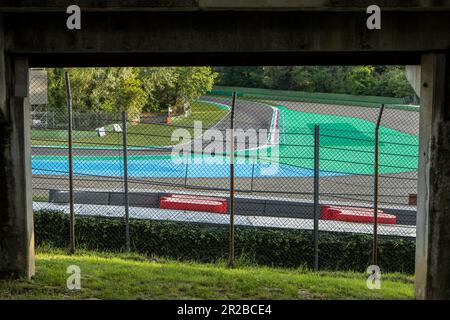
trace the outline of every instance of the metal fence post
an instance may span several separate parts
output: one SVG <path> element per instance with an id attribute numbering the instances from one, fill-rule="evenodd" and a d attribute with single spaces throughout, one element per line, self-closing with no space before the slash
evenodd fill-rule
<path id="1" fill-rule="evenodd" d="M 379 128 L 382 116 L 384 109 L 384 104 L 382 104 L 380 108 L 375 130 L 375 137 L 374 168 L 374 214 L 373 237 L 372 260 L 372 265 L 378 265 L 378 236 L 377 231 L 378 223 L 377 219 L 379 194 L 379 184 L 378 180 L 379 176 Z"/>
<path id="2" fill-rule="evenodd" d="M 129 216 L 129 201 L 128 178 L 128 164 L 127 141 L 127 116 L 125 110 L 122 114 L 122 120 L 123 152 L 123 157 L 124 179 L 124 194 L 125 216 L 125 227 L 126 249 L 128 251 L 130 251 L 130 239 Z"/>
<path id="3" fill-rule="evenodd" d="M 319 196 L 319 174 L 320 176 L 319 159 L 320 155 L 319 140 L 320 129 L 319 125 L 315 125 L 314 130 L 314 270 L 317 271 L 319 270 L 319 249 L 318 245 L 319 237 L 318 232 L 319 234 L 319 219 L 320 215 Z"/>
<path id="4" fill-rule="evenodd" d="M 186 158 L 185 171 L 184 184 L 185 188 L 187 186 L 188 172 L 189 167 L 188 166 L 189 162 L 189 158 L 190 154 L 188 153 L 186 153 Z"/>
<path id="5" fill-rule="evenodd" d="M 256 155 L 253 159 L 252 170 L 251 185 L 251 192 L 253 192 L 254 182 L 254 175 L 255 167 Z"/>
<path id="6" fill-rule="evenodd" d="M 234 119 L 236 96 L 236 92 L 233 92 L 232 96 L 232 100 L 230 126 L 230 215 L 229 238 L 229 260 L 228 264 L 230 268 L 235 266 L 235 254 L 234 249 L 235 251 L 234 243 L 235 237 L 234 222 L 234 190 L 235 192 L 234 179 Z"/>
<path id="7" fill-rule="evenodd" d="M 66 97 L 67 108 L 68 114 L 68 151 L 69 173 L 69 208 L 70 212 L 69 221 L 69 253 L 74 255 L 75 251 L 75 222 L 74 205 L 73 182 L 73 150 L 72 143 L 73 145 L 72 132 L 72 127 L 73 123 L 72 116 L 71 90 L 70 85 L 70 80 L 68 72 L 66 70 L 65 75 Z"/>

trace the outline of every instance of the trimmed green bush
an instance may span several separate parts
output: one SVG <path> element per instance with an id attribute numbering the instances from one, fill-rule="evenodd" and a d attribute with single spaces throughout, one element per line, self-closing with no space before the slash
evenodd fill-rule
<path id="1" fill-rule="evenodd" d="M 129 224 L 133 251 L 146 254 L 183 260 L 193 260 L 203 262 L 213 262 L 228 257 L 228 226 L 193 223 L 132 219 Z M 284 267 L 313 267 L 314 255 L 313 235 L 311 231 L 303 230 L 244 227 L 238 226 L 236 230 L 236 255 L 257 264 Z M 319 236 L 319 257 L 321 269 L 334 270 L 347 270 L 364 271 L 371 263 L 371 253 L 372 239 L 370 235 L 321 232 Z M 77 245 L 87 249 L 109 251 L 123 251 L 125 242 L 124 234 L 125 228 L 124 219 L 114 218 L 79 216 L 76 220 L 76 239 Z M 388 237 L 379 237 L 379 263 L 383 271 L 412 273 L 414 269 L 415 243 L 414 238 Z M 36 245 L 45 243 L 57 247 L 64 247 L 68 246 L 69 224 L 69 216 L 58 211 L 41 210 L 35 213 Z"/>

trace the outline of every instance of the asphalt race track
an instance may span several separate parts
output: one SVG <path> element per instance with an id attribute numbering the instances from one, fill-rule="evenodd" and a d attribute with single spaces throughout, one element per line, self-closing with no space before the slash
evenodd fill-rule
<path id="1" fill-rule="evenodd" d="M 246 130 L 253 128 L 270 130 L 273 114 L 273 108 L 269 105 L 283 105 L 293 110 L 299 111 L 348 116 L 376 122 L 377 109 L 358 106 L 344 106 L 324 104 L 278 101 L 269 101 L 268 104 L 241 99 L 237 99 L 235 111 L 235 128 Z M 280 196 L 300 201 L 312 201 L 313 179 L 309 177 L 276 177 L 251 179 L 242 177 L 235 180 L 237 193 L 254 196 L 270 198 Z M 343 177 L 338 176 L 320 177 L 321 203 L 338 202 L 350 205 L 362 205 L 371 206 L 373 199 L 373 177 L 369 175 L 350 175 Z M 130 189 L 149 190 L 177 190 L 181 192 L 189 190 L 202 190 L 212 193 L 225 192 L 229 187 L 229 178 L 185 178 L 155 177 L 151 178 L 129 178 Z M 405 172 L 393 174 L 387 174 L 380 176 L 380 206 L 407 206 L 409 194 L 416 193 L 417 172 Z M 418 112 L 399 110 L 386 110 L 382 121 L 383 125 L 396 130 L 410 134 L 418 134 Z M 34 196 L 47 197 L 50 189 L 67 190 L 68 186 L 67 173 L 48 175 L 33 175 L 33 192 Z M 75 189 L 82 189 L 91 188 L 101 190 L 123 190 L 123 179 L 119 177 L 88 176 L 75 176 Z M 77 148 L 73 150 L 75 156 L 116 157 L 120 161 L 122 154 L 122 149 Z M 152 149 L 128 149 L 129 156 L 166 156 L 170 154 L 172 146 Z M 58 157 L 67 157 L 67 149 L 54 147 L 32 147 L 32 156 L 43 155 Z M 230 112 L 225 117 L 216 124 L 214 128 L 223 131 L 230 127 Z M 201 99 L 228 105 L 231 105 L 231 97 L 226 98 L 218 97 L 205 97 Z M 415 206 L 409 206 L 410 210 L 415 210 Z"/>

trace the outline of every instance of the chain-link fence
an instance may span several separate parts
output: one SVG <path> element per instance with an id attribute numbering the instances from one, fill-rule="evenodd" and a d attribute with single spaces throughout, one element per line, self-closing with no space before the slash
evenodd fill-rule
<path id="1" fill-rule="evenodd" d="M 331 99 L 237 92 L 234 100 L 232 92 L 214 91 L 193 101 L 187 101 L 178 115 L 168 112 L 151 112 L 138 115 L 111 111 L 78 111 L 75 104 L 72 121 L 75 231 L 77 246 L 103 250 L 134 250 L 156 256 L 211 261 L 230 258 L 230 248 L 234 249 L 236 259 L 267 265 L 327 269 L 351 269 L 361 271 L 373 262 L 374 222 L 377 221 L 378 263 L 385 270 L 413 272 L 416 213 L 416 188 L 418 157 L 418 111 L 417 107 L 398 104 L 386 104 L 377 128 L 382 103 L 361 99 L 357 101 Z M 33 206 L 36 213 L 36 242 L 67 246 L 69 239 L 69 190 L 68 119 L 66 106 L 50 109 L 46 102 L 35 98 L 32 104 L 31 134 L 32 138 Z M 376 159 L 376 134 L 378 130 L 378 198 L 375 197 Z M 43 86 L 30 81 L 30 92 L 35 91 Z M 378 207 L 376 221 L 374 215 L 375 202 Z M 230 229 L 230 219 L 235 225 Z"/>

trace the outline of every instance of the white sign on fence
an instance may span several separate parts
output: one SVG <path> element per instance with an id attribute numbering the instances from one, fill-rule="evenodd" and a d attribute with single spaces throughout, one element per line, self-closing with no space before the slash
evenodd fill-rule
<path id="1" fill-rule="evenodd" d="M 116 132 L 122 132 L 122 129 L 120 125 L 118 124 L 113 124 L 113 131 Z"/>
<path id="2" fill-rule="evenodd" d="M 106 132 L 104 127 L 101 127 L 96 129 L 98 136 L 102 137 L 106 136 Z"/>

